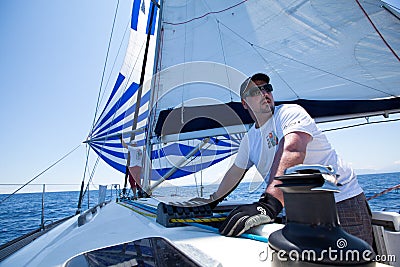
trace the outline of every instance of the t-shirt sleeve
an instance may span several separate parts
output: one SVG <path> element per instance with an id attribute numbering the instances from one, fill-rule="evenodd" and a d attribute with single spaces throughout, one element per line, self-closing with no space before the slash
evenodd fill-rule
<path id="1" fill-rule="evenodd" d="M 278 118 L 277 128 L 277 132 L 279 139 L 288 134 L 294 132 L 303 132 L 308 134 L 313 137 L 313 129 L 315 125 L 314 121 L 311 117 L 301 106 L 297 105 L 291 105 L 282 109 L 281 108 Z"/>
<path id="2" fill-rule="evenodd" d="M 242 140 L 240 144 L 234 164 L 238 167 L 244 169 L 248 169 L 253 165 L 249 158 L 249 142 L 247 134 L 246 134 Z"/>

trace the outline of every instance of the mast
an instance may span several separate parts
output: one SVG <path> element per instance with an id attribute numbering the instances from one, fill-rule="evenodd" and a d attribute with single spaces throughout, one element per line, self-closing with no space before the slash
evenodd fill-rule
<path id="1" fill-rule="evenodd" d="M 135 130 L 137 126 L 138 116 L 139 111 L 141 102 L 143 85 L 145 76 L 145 73 L 148 55 L 150 40 L 153 24 L 153 22 L 155 7 L 159 8 L 159 4 L 155 0 L 151 0 L 152 3 L 150 13 L 149 25 L 147 35 L 146 43 L 143 60 L 140 79 L 139 84 L 139 88 L 138 88 L 136 105 L 135 110 L 132 127 L 131 128 L 131 133 L 130 140 L 134 140 L 136 132 L 133 130 Z M 123 193 L 125 194 L 126 190 L 128 177 L 129 167 L 130 156 L 128 154 L 128 157 L 125 174 Z"/>
<path id="2" fill-rule="evenodd" d="M 150 106 L 148 123 L 148 127 L 146 133 L 145 151 L 146 155 L 145 159 L 150 159 L 144 162 L 143 167 L 143 182 L 142 186 L 145 191 L 151 194 L 150 189 L 150 184 L 151 166 L 152 168 L 151 161 L 151 153 L 152 149 L 151 136 L 152 131 L 151 127 L 153 123 L 154 117 L 152 113 L 154 111 L 152 107 L 154 100 L 154 91 L 156 90 L 151 90 Z M 157 32 L 155 55 L 153 70 L 154 74 L 158 72 L 157 65 L 159 60 L 160 42 L 162 31 L 161 23 L 163 10 L 163 0 L 160 0 L 160 4 L 158 5 L 159 11 L 159 18 Z M 152 79 L 151 84 L 151 88 L 154 88 L 154 79 Z"/>

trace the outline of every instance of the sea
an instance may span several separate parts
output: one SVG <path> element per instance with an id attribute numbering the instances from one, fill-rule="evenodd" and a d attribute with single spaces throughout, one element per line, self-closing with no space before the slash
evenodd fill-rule
<path id="1" fill-rule="evenodd" d="M 46 225 L 76 213 L 79 196 L 79 191 L 70 191 L 66 192 L 53 192 L 39 193 L 21 193 L 10 196 L 6 194 L 0 194 L 0 245 L 4 244 L 12 240 L 39 228 L 42 222 Z M 360 184 L 363 188 L 367 198 L 371 197 L 395 186 L 400 183 L 400 172 L 393 173 L 358 175 Z M 400 212 L 400 190 L 396 189 L 369 200 L 369 204 L 372 210 L 381 211 L 389 211 Z M 241 183 L 227 198 L 232 200 L 243 199 L 252 199 L 256 200 L 265 189 L 265 184 Z M 196 196 L 200 193 L 198 187 L 184 186 L 178 187 L 161 187 L 156 193 L 161 195 L 178 196 L 186 195 L 190 192 Z M 82 206 L 83 210 L 98 204 L 99 195 L 98 191 L 91 191 L 85 197 Z M 106 200 L 115 199 L 117 195 L 116 189 L 112 188 L 107 190 Z M 216 189 L 216 185 L 204 186 L 204 196 Z"/>

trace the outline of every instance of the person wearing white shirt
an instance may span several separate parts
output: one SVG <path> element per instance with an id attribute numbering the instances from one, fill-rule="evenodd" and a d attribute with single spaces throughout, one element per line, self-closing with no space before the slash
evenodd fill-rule
<path id="1" fill-rule="evenodd" d="M 244 108 L 248 110 L 255 123 L 242 140 L 234 163 L 226 173 L 217 191 L 210 196 L 211 200 L 221 199 L 231 192 L 244 176 L 248 169 L 254 165 L 265 180 L 268 185 L 260 200 L 254 203 L 235 208 L 228 216 L 219 229 L 222 234 L 228 236 L 238 236 L 255 226 L 273 221 L 282 209 L 284 205 L 283 193 L 276 185 L 281 183 L 273 178 L 282 175 L 286 169 L 298 164 L 310 164 L 331 165 L 339 175 L 338 183 L 342 184 L 339 193 L 335 193 L 335 198 L 340 224 L 347 232 L 361 238 L 371 245 L 373 241 L 370 210 L 362 189 L 358 183 L 355 173 L 338 155 L 335 150 L 310 116 L 301 106 L 293 104 L 286 104 L 275 106 L 269 77 L 262 73 L 258 73 L 245 80 L 241 86 L 240 93 Z"/>

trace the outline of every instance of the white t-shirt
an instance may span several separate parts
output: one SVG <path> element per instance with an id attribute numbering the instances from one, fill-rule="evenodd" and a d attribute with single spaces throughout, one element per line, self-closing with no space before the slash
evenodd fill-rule
<path id="1" fill-rule="evenodd" d="M 130 162 L 129 167 L 133 167 L 137 166 L 142 167 L 142 158 L 143 152 L 141 147 L 131 146 L 133 145 L 128 145 L 128 150 L 130 154 Z"/>
<path id="2" fill-rule="evenodd" d="M 307 146 L 304 164 L 312 164 L 331 165 L 339 175 L 338 180 L 343 186 L 339 187 L 341 193 L 335 193 L 335 200 L 338 202 L 355 196 L 362 193 L 362 189 L 359 185 L 354 171 L 344 162 L 340 158 L 325 136 L 317 126 L 314 121 L 310 116 L 301 106 L 292 104 L 285 104 L 276 107 L 273 117 L 258 129 L 253 126 L 244 137 L 240 145 L 235 162 L 236 166 L 243 169 L 248 169 L 254 165 L 268 184 L 268 175 L 271 167 L 278 142 L 287 134 L 294 132 L 303 132 L 308 134 L 313 138 Z"/>

